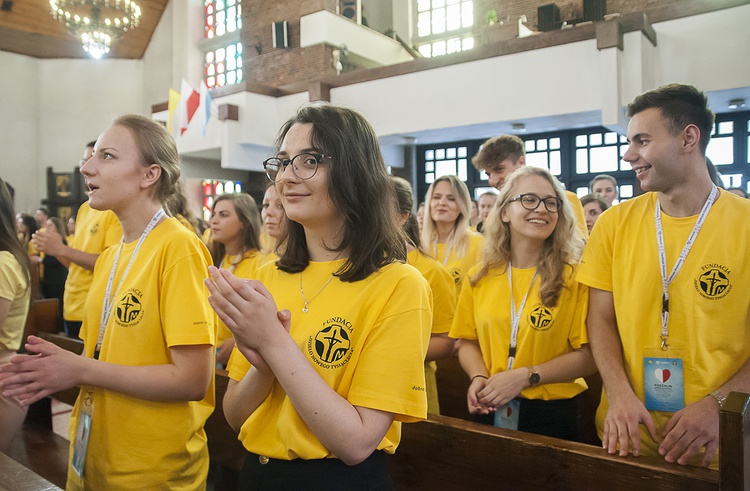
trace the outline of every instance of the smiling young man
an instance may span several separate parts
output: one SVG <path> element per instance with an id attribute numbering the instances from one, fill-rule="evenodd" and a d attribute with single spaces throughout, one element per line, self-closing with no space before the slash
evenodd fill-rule
<path id="1" fill-rule="evenodd" d="M 507 177 L 514 171 L 526 164 L 524 142 L 519 137 L 512 135 L 500 135 L 489 139 L 483 143 L 479 152 L 472 158 L 472 163 L 478 171 L 487 173 L 489 185 L 501 191 Z M 588 230 L 586 224 L 585 215 L 580 201 L 574 193 L 566 190 L 565 195 L 573 208 L 577 221 L 578 229 L 584 238 L 588 238 Z"/>
<path id="2" fill-rule="evenodd" d="M 730 391 L 750 392 L 750 342 L 745 334 L 750 328 L 750 298 L 746 291 L 750 269 L 750 255 L 739 252 L 750 249 L 750 203 L 715 187 L 707 171 L 705 154 L 714 120 L 705 95 L 690 85 L 669 84 L 640 95 L 628 107 L 628 149 L 624 157 L 635 172 L 645 194 L 612 208 L 600 217 L 586 249 L 577 280 L 590 286 L 588 333 L 594 357 L 605 384 L 597 417 L 597 425 L 605 449 L 612 454 L 660 454 L 669 462 L 718 465 L 719 411 Z"/>

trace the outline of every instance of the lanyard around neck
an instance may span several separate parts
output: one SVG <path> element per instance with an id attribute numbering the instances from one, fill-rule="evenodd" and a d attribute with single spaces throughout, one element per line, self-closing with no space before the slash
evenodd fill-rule
<path id="1" fill-rule="evenodd" d="M 447 267 L 447 263 L 449 259 L 451 252 L 452 248 L 452 244 L 448 244 L 447 243 L 443 262 L 443 266 Z M 435 258 L 437 259 L 437 240 L 434 245 L 433 253 Z"/>
<path id="2" fill-rule="evenodd" d="M 513 364 L 515 359 L 517 346 L 517 338 L 519 329 L 520 319 L 525 305 L 538 273 L 538 271 L 535 272 L 532 278 L 528 289 L 517 311 L 516 309 L 513 294 L 512 269 L 510 261 L 508 261 L 507 268 L 507 273 L 510 295 L 510 306 L 511 328 L 507 369 L 509 371 L 513 368 Z"/>
<path id="3" fill-rule="evenodd" d="M 668 290 L 669 286 L 681 269 L 699 233 L 713 203 L 718 195 L 718 191 L 717 186 L 713 185 L 711 192 L 703 206 L 696 222 L 669 276 L 667 276 L 666 251 L 664 241 L 664 235 L 662 225 L 660 205 L 657 197 L 654 216 L 656 231 L 660 268 L 660 272 L 662 283 L 662 305 L 661 322 L 662 326 L 661 333 L 661 349 L 665 352 L 668 348 L 667 341 L 668 337 L 669 301 L 669 294 Z"/>
<path id="4" fill-rule="evenodd" d="M 111 299 L 112 297 L 112 287 L 119 259 L 123 246 L 123 241 L 121 238 L 118 248 L 109 276 L 105 292 L 100 322 L 100 327 L 95 352 L 95 358 L 97 358 L 101 348 L 104 336 L 113 306 Z M 116 298 L 142 244 L 146 238 L 165 214 L 164 210 L 160 208 L 151 219 L 141 235 L 138 241 L 113 296 Z"/>

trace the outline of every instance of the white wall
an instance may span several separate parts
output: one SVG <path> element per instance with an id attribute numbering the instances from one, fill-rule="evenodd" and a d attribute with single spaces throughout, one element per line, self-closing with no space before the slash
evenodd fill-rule
<path id="1" fill-rule="evenodd" d="M 36 192 L 38 182 L 44 179 L 44 169 L 38 166 L 37 157 L 37 112 L 38 104 L 37 91 L 39 62 L 35 59 L 0 51 L 0 95 L 0 116 L 0 148 L 2 152 L 0 159 L 0 177 L 14 187 L 16 192 L 15 205 L 16 209 L 22 211 L 30 211 L 39 206 L 39 196 Z"/>

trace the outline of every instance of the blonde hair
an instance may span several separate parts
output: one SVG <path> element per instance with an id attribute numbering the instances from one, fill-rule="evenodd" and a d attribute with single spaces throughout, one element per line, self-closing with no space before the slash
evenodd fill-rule
<path id="1" fill-rule="evenodd" d="M 523 166 L 510 174 L 501 190 L 496 203 L 489 215 L 485 229 L 485 243 L 478 273 L 470 280 L 473 286 L 492 269 L 506 266 L 511 259 L 511 242 L 510 225 L 501 219 L 502 212 L 515 196 L 518 183 L 529 176 L 540 176 L 549 182 L 553 188 L 556 196 L 561 199 L 563 204 L 558 212 L 558 220 L 553 232 L 544 242 L 537 264 L 537 270 L 541 280 L 540 295 L 543 305 L 550 307 L 556 306 L 565 284 L 566 274 L 566 266 L 571 267 L 580 261 L 584 245 L 581 235 L 577 230 L 577 222 L 572 208 L 559 181 L 545 169 L 529 166 Z"/>
<path id="2" fill-rule="evenodd" d="M 158 202 L 166 206 L 169 198 L 174 192 L 175 186 L 180 176 L 180 158 L 173 138 L 163 125 L 150 118 L 141 115 L 127 114 L 118 118 L 114 121 L 113 126 L 121 126 L 130 130 L 141 154 L 144 165 L 157 164 L 161 169 L 161 175 L 154 188 L 153 195 Z"/>
<path id="3" fill-rule="evenodd" d="M 447 175 L 439 178 L 431 184 L 426 194 L 422 233 L 421 238 L 423 246 L 431 248 L 437 243 L 438 237 L 436 223 L 432 217 L 431 212 L 432 206 L 431 202 L 435 187 L 441 182 L 448 182 L 456 195 L 456 201 L 459 207 L 459 215 L 455 221 L 451 232 L 446 242 L 446 248 L 455 252 L 456 257 L 462 257 L 466 254 L 469 244 L 469 236 L 471 201 L 469 192 L 465 183 L 455 175 Z"/>

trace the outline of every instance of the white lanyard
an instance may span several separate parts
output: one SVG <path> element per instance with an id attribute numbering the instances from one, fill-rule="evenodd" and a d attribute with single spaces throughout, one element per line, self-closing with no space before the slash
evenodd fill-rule
<path id="1" fill-rule="evenodd" d="M 243 258 L 244 252 L 240 252 L 242 253 L 237 254 L 233 261 L 229 267 L 228 270 L 229 272 L 233 272 L 237 264 L 240 263 Z"/>
<path id="2" fill-rule="evenodd" d="M 448 245 L 445 254 L 443 262 L 443 266 L 447 267 L 447 263 L 452 249 L 452 245 Z M 437 260 L 437 241 L 434 246 L 434 256 Z"/>
<path id="3" fill-rule="evenodd" d="M 112 286 L 123 244 L 123 240 L 121 239 L 115 259 L 111 269 L 104 297 L 100 323 L 100 328 L 95 351 L 95 358 L 97 358 L 102 346 L 103 339 L 113 306 L 111 301 L 112 295 Z M 164 210 L 161 207 L 155 214 L 147 225 L 138 241 L 122 276 L 114 295 L 115 299 L 128 273 L 143 242 L 159 221 L 165 214 Z"/>
<path id="4" fill-rule="evenodd" d="M 668 336 L 669 302 L 669 294 L 668 290 L 669 286 L 680 270 L 683 264 L 692 247 L 713 203 L 718 195 L 718 189 L 714 184 L 712 190 L 700 213 L 688 239 L 683 248 L 671 272 L 667 278 L 666 252 L 664 242 L 664 236 L 662 226 L 660 204 L 657 197 L 654 217 L 656 230 L 660 267 L 660 272 L 662 283 L 662 292 L 663 290 L 661 321 L 662 325 L 661 334 L 661 349 L 665 352 L 668 348 L 667 342 Z"/>
<path id="5" fill-rule="evenodd" d="M 512 369 L 516 353 L 518 331 L 519 331 L 520 318 L 529 294 L 532 288 L 538 272 L 536 270 L 532 278 L 528 289 L 517 311 L 515 310 L 515 306 L 513 294 L 512 271 L 510 261 L 508 261 L 507 272 L 510 295 L 510 305 L 511 327 L 508 362 L 507 368 L 508 372 Z"/>

